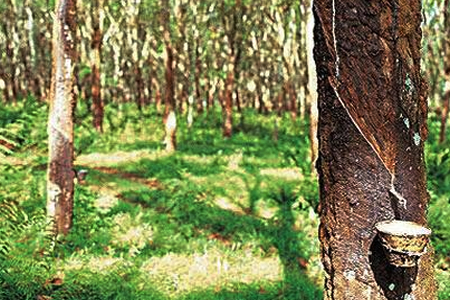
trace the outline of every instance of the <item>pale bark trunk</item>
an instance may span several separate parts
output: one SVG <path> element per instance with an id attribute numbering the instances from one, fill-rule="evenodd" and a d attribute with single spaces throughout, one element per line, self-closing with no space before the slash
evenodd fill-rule
<path id="1" fill-rule="evenodd" d="M 47 189 L 47 214 L 54 222 L 56 233 L 67 235 L 72 225 L 74 184 L 73 159 L 73 107 L 75 99 L 73 88 L 74 74 L 73 75 L 75 52 L 75 32 L 76 0 L 57 0 L 53 31 L 53 54 L 52 77 L 50 107 L 48 123 L 49 145 L 49 155 Z"/>
<path id="2" fill-rule="evenodd" d="M 313 8 L 313 2 L 314 1 L 310 0 L 310 5 L 308 6 L 308 10 L 306 14 L 307 18 L 306 24 L 306 53 L 307 57 L 308 89 L 307 96 L 308 100 L 306 101 L 309 105 L 309 116 L 310 126 L 309 130 L 311 158 L 311 168 L 314 174 L 315 172 L 315 165 L 318 154 L 318 142 L 317 133 L 318 121 L 317 86 L 316 66 L 314 60 L 313 54 L 314 40 L 313 32 L 314 22 L 314 18 L 312 10 Z"/>
<path id="3" fill-rule="evenodd" d="M 170 9 L 169 0 L 163 0 L 165 10 L 162 21 L 164 22 L 164 39 L 166 55 L 165 56 L 165 77 L 166 81 L 165 92 L 165 110 L 164 115 L 165 133 L 164 144 L 165 142 L 166 151 L 170 153 L 176 151 L 176 132 L 177 126 L 175 108 L 176 110 L 175 95 L 174 68 L 174 57 L 171 43 L 170 22 Z"/>

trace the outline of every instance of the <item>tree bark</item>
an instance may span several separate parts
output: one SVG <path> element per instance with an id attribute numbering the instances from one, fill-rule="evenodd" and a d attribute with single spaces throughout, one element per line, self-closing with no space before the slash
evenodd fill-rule
<path id="1" fill-rule="evenodd" d="M 6 37 L 6 55 L 8 58 L 8 62 L 9 70 L 7 71 L 8 77 L 7 86 L 6 90 L 9 91 L 8 97 L 15 105 L 19 96 L 19 81 L 16 74 L 18 69 L 17 62 L 19 45 L 16 21 L 13 19 L 17 15 L 15 2 L 10 0 L 7 1 L 8 9 L 8 13 L 6 21 Z"/>
<path id="2" fill-rule="evenodd" d="M 103 0 L 93 0 L 91 6 L 92 4 L 93 37 L 92 35 L 92 63 L 91 61 L 92 69 L 91 79 L 92 81 L 91 85 L 92 87 L 92 100 L 93 122 L 94 128 L 99 132 L 103 132 L 104 105 L 101 93 L 100 66 L 101 68 L 101 50 L 103 35 Z"/>
<path id="3" fill-rule="evenodd" d="M 73 71 L 76 52 L 74 43 L 76 26 L 76 0 L 56 0 L 56 10 L 53 28 L 53 55 L 50 106 L 48 123 L 49 145 L 49 156 L 47 186 L 47 214 L 54 222 L 56 233 L 67 235 L 72 225 L 74 184 L 73 159 L 73 108 L 75 100 L 75 96 L 73 87 L 74 81 Z"/>
<path id="4" fill-rule="evenodd" d="M 170 9 L 169 0 L 163 0 L 164 7 L 165 11 L 163 12 L 164 36 L 165 49 L 166 53 L 165 58 L 165 78 L 166 82 L 165 91 L 165 106 L 164 119 L 163 119 L 165 126 L 165 136 L 164 141 L 167 152 L 174 152 L 176 148 L 176 130 L 177 126 L 175 108 L 176 108 L 175 97 L 174 67 L 174 56 L 171 43 L 170 22 Z"/>
<path id="5" fill-rule="evenodd" d="M 317 89 L 317 84 L 316 67 L 313 55 L 314 39 L 313 35 L 314 19 L 312 10 L 313 8 L 313 1 L 311 0 L 306 9 L 306 28 L 305 32 L 306 36 L 305 40 L 306 49 L 307 63 L 308 85 L 306 96 L 307 98 L 306 103 L 309 103 L 309 132 L 311 156 L 311 165 L 312 173 L 315 174 L 315 166 L 318 154 L 318 141 L 317 137 L 318 123 Z"/>
<path id="6" fill-rule="evenodd" d="M 448 37 L 445 41 L 444 50 L 445 65 L 444 69 L 445 87 L 443 94 L 443 107 L 441 115 L 441 121 L 440 136 L 439 140 L 442 144 L 446 139 L 446 130 L 449 111 L 450 95 L 450 40 Z M 450 31 L 450 11 L 449 0 L 445 0 L 444 5 L 444 28 L 446 28 L 446 34 L 445 36 L 449 37 Z"/>
<path id="7" fill-rule="evenodd" d="M 231 62 L 228 65 L 228 74 L 226 80 L 225 87 L 224 112 L 223 135 L 224 137 L 229 138 L 232 136 L 232 127 L 233 123 L 232 118 L 233 107 L 232 109 L 233 101 L 232 96 L 233 92 L 234 72 L 233 68 L 235 63 Z"/>
<path id="8" fill-rule="evenodd" d="M 171 152 L 175 151 L 176 147 L 176 118 L 175 109 L 174 86 L 173 61 L 173 54 L 172 49 L 170 43 L 166 43 L 166 70 L 165 77 L 166 81 L 165 94 L 165 111 L 164 115 L 165 133 L 165 138 L 164 142 L 166 147 L 166 152 Z"/>
<path id="9" fill-rule="evenodd" d="M 407 268 L 394 267 L 387 262 L 373 226 L 379 221 L 395 219 L 414 221 L 426 226 L 426 208 L 428 203 L 423 150 L 427 132 L 426 120 L 427 116 L 426 85 L 420 74 L 421 4 L 419 0 L 389 0 L 370 2 L 363 0 L 315 0 L 314 4 L 315 22 L 315 42 L 314 55 L 317 67 L 319 115 L 319 153 L 318 168 L 320 187 L 320 206 L 319 210 L 321 221 L 319 232 L 325 276 L 325 300 L 352 299 L 406 299 L 425 300 L 436 299 L 436 286 L 433 273 L 432 250 L 430 246 L 416 267 Z"/>

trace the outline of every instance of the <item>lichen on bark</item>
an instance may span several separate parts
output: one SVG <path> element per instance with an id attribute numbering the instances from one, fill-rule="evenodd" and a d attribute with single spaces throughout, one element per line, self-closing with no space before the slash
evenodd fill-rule
<path id="1" fill-rule="evenodd" d="M 418 267 L 405 270 L 391 266 L 385 258 L 374 227 L 377 222 L 392 219 L 402 219 L 426 225 L 425 211 L 428 201 L 423 157 L 424 141 L 427 135 L 426 122 L 427 113 L 426 84 L 420 73 L 421 1 L 391 0 L 376 1 L 354 0 L 316 0 L 314 4 L 315 22 L 315 43 L 314 54 L 317 67 L 319 114 L 319 149 L 318 169 L 320 185 L 320 210 L 321 224 L 319 230 L 322 248 L 322 259 L 326 274 L 325 299 L 360 299 L 361 295 L 366 295 L 366 299 L 402 299 L 406 293 L 417 300 L 436 299 L 431 250 L 422 258 Z M 392 283 L 396 289 L 389 289 Z"/>

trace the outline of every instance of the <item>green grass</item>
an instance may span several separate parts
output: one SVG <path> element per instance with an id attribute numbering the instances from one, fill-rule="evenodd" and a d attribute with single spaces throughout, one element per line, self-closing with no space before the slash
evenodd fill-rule
<path id="1" fill-rule="evenodd" d="M 273 139 L 273 124 L 270 116 L 261 116 L 247 110 L 243 123 L 236 125 L 233 137 L 222 139 L 219 112 L 198 118 L 191 129 L 185 128 L 183 119 L 179 120 L 178 151 L 170 156 L 164 153 L 162 142 L 163 133 L 160 118 L 151 108 L 136 116 L 136 109 L 129 104 L 106 108 L 105 134 L 101 135 L 91 130 L 91 117 L 83 103 L 78 106 L 75 149 L 77 153 L 76 169 L 88 169 L 87 181 L 76 186 L 73 230 L 64 240 L 54 240 L 47 229 L 45 214 L 45 187 L 46 171 L 45 116 L 11 108 L 14 118 L 8 124 L 27 115 L 35 116 L 36 126 L 23 128 L 23 138 L 12 155 L 5 156 L 0 166 L 0 184 L 0 204 L 19 208 L 15 210 L 0 209 L 0 221 L 9 225 L 1 232 L 0 261 L 1 299 L 34 299 L 38 296 L 54 299 L 190 299 L 321 299 L 323 279 L 317 235 L 318 217 L 316 211 L 318 203 L 317 183 L 310 172 L 308 132 L 307 124 L 284 117 L 277 140 Z M 449 181 L 441 166 L 447 163 L 446 151 L 432 139 L 427 154 L 431 192 L 430 223 L 436 233 L 433 240 L 437 255 L 437 267 L 442 299 L 449 295 L 448 244 Z M 436 133 L 436 120 L 431 119 L 430 131 L 433 137 Z"/>

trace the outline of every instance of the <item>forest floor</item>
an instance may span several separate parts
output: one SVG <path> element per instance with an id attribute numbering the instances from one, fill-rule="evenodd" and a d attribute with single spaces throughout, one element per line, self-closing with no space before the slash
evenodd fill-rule
<path id="1" fill-rule="evenodd" d="M 78 126 L 75 142 L 76 155 L 75 169 L 87 171 L 87 177 L 76 185 L 73 230 L 64 240 L 57 241 L 50 252 L 46 250 L 45 222 L 45 192 L 46 148 L 32 143 L 24 149 L 1 159 L 0 182 L 9 189 L 0 192 L 0 218 L 11 243 L 0 248 L 10 259 L 0 266 L 9 273 L 0 272 L 4 284 L 0 299 L 110 299 L 198 300 L 273 299 L 322 299 L 323 273 L 320 261 L 317 228 L 318 187 L 309 157 L 308 126 L 299 121 L 295 122 L 286 117 L 275 136 L 271 117 L 248 114 L 237 124 L 232 138 L 223 140 L 220 130 L 220 118 L 200 117 L 192 129 L 181 127 L 178 133 L 178 148 L 175 154 L 166 154 L 161 143 L 163 131 L 155 115 L 136 118 L 131 114 L 124 114 L 121 118 L 106 123 L 106 133 L 101 135 L 92 131 L 87 121 Z M 429 158 L 429 172 L 433 172 L 432 188 L 430 214 L 431 226 L 437 234 L 433 242 L 437 253 L 436 268 L 441 289 L 440 299 L 448 299 L 450 288 L 448 249 L 449 226 L 446 221 L 450 215 L 448 192 L 442 182 L 447 178 L 446 173 L 438 174 L 446 152 L 440 152 L 439 156 Z M 30 134 L 30 140 L 45 139 L 41 131 Z M 45 128 L 43 117 L 37 128 Z M 11 224 L 3 222 L 12 219 Z"/>
<path id="2" fill-rule="evenodd" d="M 175 248 L 168 251 L 161 249 L 162 255 L 141 260 L 141 273 L 146 275 L 148 284 L 154 285 L 159 292 L 172 297 L 208 292 L 220 299 L 224 293 L 240 299 L 286 299 L 289 294 L 319 298 L 321 282 L 320 264 L 318 260 L 317 229 L 317 215 L 304 198 L 298 202 L 299 192 L 304 176 L 295 167 L 275 167 L 283 163 L 274 159 L 270 162 L 252 157 L 246 157 L 242 151 L 227 155 L 168 155 L 163 151 L 138 150 L 130 152 L 120 151 L 106 154 L 92 153 L 77 157 L 76 167 L 88 170 L 88 176 L 83 185 L 97 194 L 94 205 L 101 214 L 107 214 L 117 206 L 130 205 L 129 211 L 116 212 L 113 217 L 115 225 L 119 227 L 112 240 L 113 243 L 122 243 L 128 250 L 122 261 L 101 260 L 95 259 L 98 268 L 105 268 L 100 264 L 112 265 L 124 263 L 140 254 L 145 247 L 164 247 L 166 243 L 175 243 L 179 239 L 184 251 Z M 292 272 L 290 276 L 296 280 L 287 285 L 283 274 L 287 267 Z M 151 166 L 160 166 L 165 175 L 151 174 Z M 151 214 L 166 215 L 163 221 L 151 222 Z M 268 166 L 256 168 L 249 173 L 243 166 L 258 165 Z M 164 199 L 178 193 L 177 198 L 167 203 Z M 306 212 L 300 213 L 298 204 L 306 207 Z M 177 228 L 169 229 L 174 221 Z M 299 236 L 303 241 L 295 241 Z M 149 218 L 150 222 L 142 221 Z"/>

